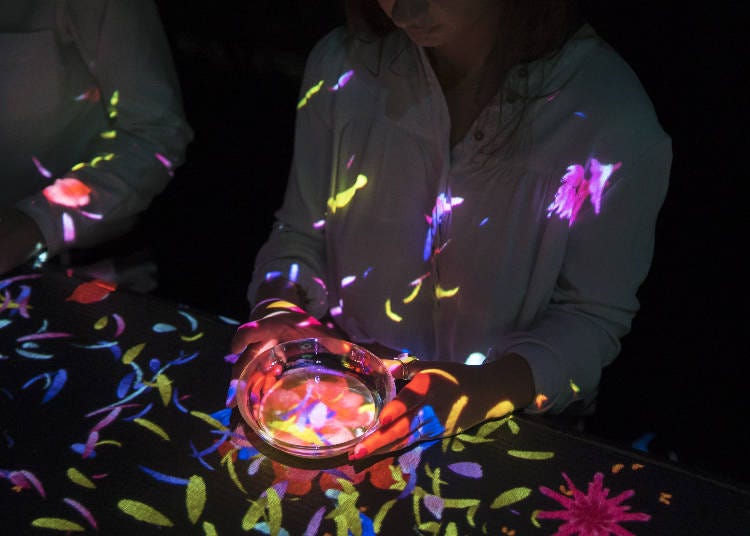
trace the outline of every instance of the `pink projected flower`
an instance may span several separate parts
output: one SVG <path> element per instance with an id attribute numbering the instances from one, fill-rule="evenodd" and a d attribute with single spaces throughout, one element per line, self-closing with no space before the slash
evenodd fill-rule
<path id="1" fill-rule="evenodd" d="M 541 493 L 559 502 L 566 509 L 555 511 L 540 511 L 536 514 L 537 519 L 560 519 L 565 521 L 558 529 L 555 534 L 561 536 L 575 535 L 590 536 L 607 536 L 611 534 L 618 536 L 634 536 L 631 532 L 620 526 L 619 522 L 634 521 L 649 521 L 651 516 L 644 513 L 629 513 L 630 506 L 620 504 L 635 494 L 634 490 L 627 490 L 612 498 L 607 498 L 611 490 L 603 487 L 603 473 L 596 473 L 592 482 L 589 483 L 587 495 L 577 489 L 568 476 L 563 472 L 564 478 L 571 493 L 571 497 L 563 495 L 543 486 L 539 488 Z"/>
<path id="2" fill-rule="evenodd" d="M 44 188 L 43 193 L 46 198 L 49 202 L 71 208 L 83 207 L 89 205 L 91 189 L 81 181 L 75 178 L 63 178 L 57 180 L 51 185 Z"/>
<path id="3" fill-rule="evenodd" d="M 595 157 L 587 161 L 585 166 L 574 164 L 568 167 L 566 173 L 561 180 L 561 184 L 556 193 L 554 201 L 548 207 L 548 218 L 555 212 L 560 218 L 569 220 L 569 226 L 572 226 L 582 205 L 589 196 L 596 214 L 600 213 L 601 203 L 601 197 L 605 186 L 612 173 L 621 167 L 621 163 L 611 164 L 602 164 Z"/>

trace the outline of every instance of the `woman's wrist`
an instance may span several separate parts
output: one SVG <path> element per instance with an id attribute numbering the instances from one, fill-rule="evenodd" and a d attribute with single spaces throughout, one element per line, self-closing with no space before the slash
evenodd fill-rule
<path id="1" fill-rule="evenodd" d="M 301 287 L 294 283 L 284 278 L 274 278 L 263 283 L 258 289 L 251 311 L 251 319 L 257 318 L 259 314 L 263 317 L 262 312 L 267 308 L 270 303 L 278 301 L 288 302 L 300 308 L 304 309 L 305 299 L 305 294 Z"/>

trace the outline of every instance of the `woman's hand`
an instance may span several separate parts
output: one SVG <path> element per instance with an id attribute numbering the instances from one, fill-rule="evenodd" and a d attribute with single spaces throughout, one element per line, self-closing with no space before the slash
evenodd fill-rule
<path id="1" fill-rule="evenodd" d="M 251 318 L 256 318 L 239 327 L 231 343 L 231 352 L 239 356 L 232 367 L 232 379 L 226 405 L 232 407 L 237 404 L 234 396 L 237 379 L 249 360 L 263 352 L 282 342 L 304 338 L 321 337 L 343 338 L 343 335 L 334 328 L 325 326 L 317 319 L 293 303 L 282 300 L 267 299 L 254 308 Z M 266 386 L 270 386 L 281 372 L 279 368 L 258 373 L 254 378 L 247 379 L 251 386 L 250 393 L 260 396 Z"/>
<path id="2" fill-rule="evenodd" d="M 534 397 L 533 377 L 526 361 L 520 356 L 509 354 L 488 365 L 476 366 L 453 363 L 420 361 L 412 364 L 418 371 L 396 397 L 384 407 L 380 414 L 381 427 L 360 443 L 350 456 L 353 461 L 369 455 L 398 450 L 420 441 L 438 439 L 457 434 L 486 420 L 498 418 L 530 404 Z"/>

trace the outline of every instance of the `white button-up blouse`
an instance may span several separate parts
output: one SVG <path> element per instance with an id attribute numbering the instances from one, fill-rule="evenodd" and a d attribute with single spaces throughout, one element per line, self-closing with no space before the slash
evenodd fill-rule
<path id="1" fill-rule="evenodd" d="M 586 24 L 576 33 L 557 56 L 512 69 L 504 90 L 483 110 L 463 140 L 449 147 L 450 117 L 440 86 L 424 52 L 399 31 L 373 43 L 352 39 L 340 28 L 322 39 L 309 55 L 298 107 L 293 161 L 285 198 L 268 241 L 259 252 L 249 292 L 251 303 L 261 281 L 279 275 L 295 280 L 308 294 L 307 310 L 319 317 L 329 313 L 354 342 L 376 342 L 426 359 L 477 363 L 511 351 L 524 356 L 532 368 L 537 392 L 535 404 L 526 410 L 560 412 L 576 400 L 590 401 L 595 396 L 603 367 L 612 362 L 639 306 L 635 293 L 650 269 L 657 215 L 666 193 L 671 162 L 671 140 L 658 123 L 653 106 L 632 69 Z"/>

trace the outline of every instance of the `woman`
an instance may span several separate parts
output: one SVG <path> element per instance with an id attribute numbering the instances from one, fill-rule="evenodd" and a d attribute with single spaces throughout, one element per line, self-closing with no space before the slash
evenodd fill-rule
<path id="1" fill-rule="evenodd" d="M 672 143 L 660 127 L 648 97 L 628 65 L 580 19 L 574 1 L 476 0 L 347 1 L 348 29 L 337 29 L 319 42 L 308 59 L 296 124 L 295 152 L 286 197 L 268 241 L 259 252 L 249 294 L 255 320 L 239 329 L 232 348 L 246 359 L 276 341 L 327 333 L 330 329 L 304 319 L 330 314 L 334 327 L 350 340 L 377 348 L 381 356 L 405 352 L 420 357 L 403 374 L 412 380 L 381 413 L 381 429 L 357 446 L 353 458 L 447 435 L 514 410 L 557 413 L 591 411 L 603 367 L 614 361 L 639 305 L 635 293 L 648 272 L 653 250 L 655 221 L 667 189 Z M 276 297 L 295 305 L 282 315 Z"/>

